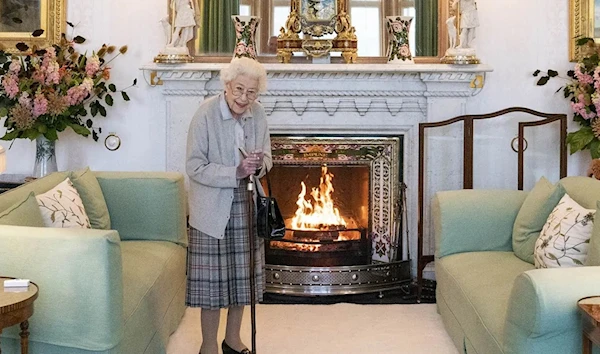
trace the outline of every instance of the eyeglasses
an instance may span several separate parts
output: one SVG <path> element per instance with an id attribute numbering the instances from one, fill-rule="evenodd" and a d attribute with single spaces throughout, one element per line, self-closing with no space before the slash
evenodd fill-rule
<path id="1" fill-rule="evenodd" d="M 236 97 L 240 97 L 244 95 L 245 94 L 247 98 L 247 99 L 252 100 L 256 99 L 258 95 L 258 92 L 254 89 L 244 89 L 243 87 L 239 86 L 235 86 L 232 90 L 232 95 Z"/>

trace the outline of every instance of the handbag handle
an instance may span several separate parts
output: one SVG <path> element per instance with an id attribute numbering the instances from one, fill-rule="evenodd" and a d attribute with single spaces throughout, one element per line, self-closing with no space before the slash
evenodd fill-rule
<path id="1" fill-rule="evenodd" d="M 269 198 L 271 195 L 271 185 L 268 170 L 265 174 L 266 179 L 267 183 L 267 188 Z"/>

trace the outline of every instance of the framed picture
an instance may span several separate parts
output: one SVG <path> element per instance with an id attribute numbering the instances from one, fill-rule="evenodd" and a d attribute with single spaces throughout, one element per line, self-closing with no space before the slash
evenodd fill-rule
<path id="1" fill-rule="evenodd" d="M 346 8 L 346 0 L 291 0 L 299 2 L 299 15 L 301 24 L 302 32 L 311 36 L 320 37 L 324 35 L 333 33 L 334 32 L 339 6 L 337 5 L 342 5 L 345 10 Z"/>
<path id="2" fill-rule="evenodd" d="M 0 0 L 0 43 L 7 52 L 18 53 L 16 43 L 23 42 L 30 46 L 35 45 L 41 48 L 60 42 L 61 34 L 65 31 L 66 17 L 66 0 Z M 38 37 L 33 37 L 32 32 L 39 29 L 43 29 L 44 33 Z"/>

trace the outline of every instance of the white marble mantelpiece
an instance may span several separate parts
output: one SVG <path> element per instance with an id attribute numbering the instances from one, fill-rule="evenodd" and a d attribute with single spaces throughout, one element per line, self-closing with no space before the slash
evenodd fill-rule
<path id="1" fill-rule="evenodd" d="M 411 236 L 410 251 L 414 263 L 417 254 L 416 243 L 417 228 L 418 124 L 422 122 L 440 121 L 465 113 L 466 103 L 480 92 L 485 82 L 485 75 L 493 69 L 486 65 L 464 65 L 421 64 L 407 65 L 379 64 L 265 64 L 268 74 L 268 89 L 259 97 L 267 113 L 271 134 L 309 135 L 314 134 L 373 135 L 387 135 L 404 136 L 404 181 L 408 186 L 409 232 Z M 157 103 L 156 110 L 165 114 L 167 133 L 166 170 L 184 172 L 186 136 L 190 121 L 200 102 L 222 90 L 218 71 L 227 64 L 213 63 L 199 63 L 172 65 L 151 63 L 142 67 L 147 78 L 152 72 L 156 83 L 160 78 L 160 88 L 165 97 L 165 102 Z M 433 252 L 433 240 L 425 240 L 426 253 Z"/>

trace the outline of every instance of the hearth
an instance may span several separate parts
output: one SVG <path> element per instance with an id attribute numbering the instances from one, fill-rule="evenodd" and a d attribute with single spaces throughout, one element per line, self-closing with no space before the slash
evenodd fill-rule
<path id="1" fill-rule="evenodd" d="M 300 295 L 336 295 L 388 290 L 399 287 L 410 280 L 410 261 L 402 259 L 404 245 L 400 234 L 402 218 L 400 207 L 402 165 L 401 161 L 402 137 L 359 137 L 351 136 L 326 137 L 272 136 L 273 165 L 270 174 L 271 192 L 277 199 L 286 223 L 286 234 L 282 240 L 268 242 L 265 247 L 267 286 L 267 292 Z"/>

